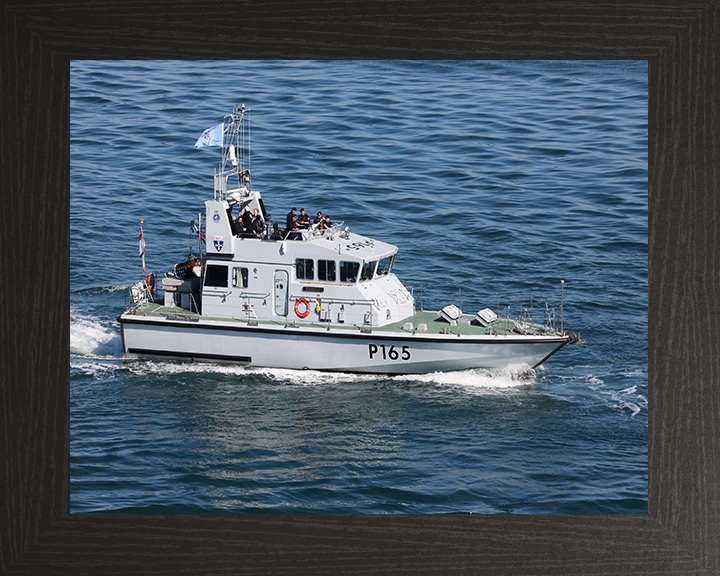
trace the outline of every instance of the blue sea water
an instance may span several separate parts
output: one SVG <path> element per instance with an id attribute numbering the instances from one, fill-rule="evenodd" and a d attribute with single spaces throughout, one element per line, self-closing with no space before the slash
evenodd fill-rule
<path id="1" fill-rule="evenodd" d="M 71 65 L 71 512 L 195 513 L 647 513 L 648 363 L 647 332 L 648 286 L 647 62 L 627 61 L 473 61 L 233 62 L 75 61 Z M 564 279 L 564 326 L 581 332 L 585 345 L 566 347 L 536 370 L 479 370 L 389 377 L 147 361 L 124 361 L 117 317 L 124 308 L 124 290 L 142 275 L 137 232 L 143 218 L 148 269 L 164 271 L 198 248 L 189 224 L 211 196 L 218 148 L 193 149 L 198 136 L 243 102 L 252 111 L 251 138 L 253 187 L 262 191 L 267 210 L 279 221 L 292 205 L 326 213 L 360 233 L 400 246 L 394 272 L 422 298 L 425 310 L 461 303 L 465 311 L 508 308 L 516 316 L 526 306 L 560 306 L 560 279 Z"/>

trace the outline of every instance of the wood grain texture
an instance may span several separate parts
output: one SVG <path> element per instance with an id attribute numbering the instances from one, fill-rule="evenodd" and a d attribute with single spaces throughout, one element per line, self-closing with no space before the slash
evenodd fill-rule
<path id="1" fill-rule="evenodd" d="M 682 2 L 518 2 L 506 3 L 402 1 L 274 2 L 111 1 L 81 2 L 4 2 L 0 4 L 0 182 L 4 207 L 0 213 L 0 270 L 4 271 L 0 311 L 0 572 L 10 574 L 480 574 L 720 574 L 720 341 L 714 306 L 720 298 L 720 242 L 717 218 L 720 207 L 720 121 L 719 0 Z M 649 515 L 403 516 L 250 515 L 146 516 L 69 515 L 69 60 L 74 59 L 151 59 L 286 58 L 649 59 L 649 243 Z"/>

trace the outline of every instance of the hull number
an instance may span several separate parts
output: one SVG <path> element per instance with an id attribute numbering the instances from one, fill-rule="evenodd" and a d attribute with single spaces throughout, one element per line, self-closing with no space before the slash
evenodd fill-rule
<path id="1" fill-rule="evenodd" d="M 381 355 L 383 360 L 401 360 L 405 361 L 410 360 L 411 354 L 408 346 L 403 346 L 400 348 L 396 348 L 394 344 L 388 348 L 383 344 L 378 345 L 374 344 L 369 344 L 369 358 L 374 359 L 377 355 L 378 359 Z"/>

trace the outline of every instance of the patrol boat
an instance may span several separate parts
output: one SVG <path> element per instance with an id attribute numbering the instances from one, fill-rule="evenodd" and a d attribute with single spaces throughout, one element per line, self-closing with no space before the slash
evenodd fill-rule
<path id="1" fill-rule="evenodd" d="M 536 368 L 568 343 L 581 343 L 579 335 L 562 329 L 562 303 L 559 322 L 546 303 L 543 323 L 535 323 L 527 310 L 517 319 L 485 309 L 466 315 L 454 304 L 434 312 L 418 309 L 413 293 L 401 283 L 392 271 L 398 247 L 361 235 L 338 223 L 326 228 L 321 224 L 294 230 L 279 226 L 267 213 L 260 192 L 251 185 L 246 127 L 249 133 L 250 110 L 241 105 L 224 118 L 223 123 L 205 131 L 195 146 L 221 145 L 223 159 L 215 171 L 213 199 L 205 201 L 205 219 L 201 213 L 193 224 L 198 236 L 198 255 L 191 254 L 166 274 L 149 274 L 127 290 L 125 310 L 119 318 L 125 358 L 138 357 L 231 363 L 248 366 L 366 373 L 403 374 L 523 365 Z M 144 259 L 141 220 L 140 247 Z"/>

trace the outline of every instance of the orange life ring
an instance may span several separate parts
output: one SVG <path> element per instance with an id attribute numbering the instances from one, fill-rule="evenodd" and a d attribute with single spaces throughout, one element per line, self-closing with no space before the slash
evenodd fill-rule
<path id="1" fill-rule="evenodd" d="M 155 283 L 154 273 L 153 275 L 152 273 L 147 276 L 146 280 L 146 284 L 148 288 L 148 291 L 152 293 L 154 289 Z"/>
<path id="2" fill-rule="evenodd" d="M 299 318 L 303 319 L 307 317 L 310 313 L 310 309 L 309 304 L 307 300 L 303 298 L 300 298 L 296 300 L 294 308 L 295 313 Z M 305 309 L 301 314 L 298 309 L 301 304 L 304 305 Z"/>

